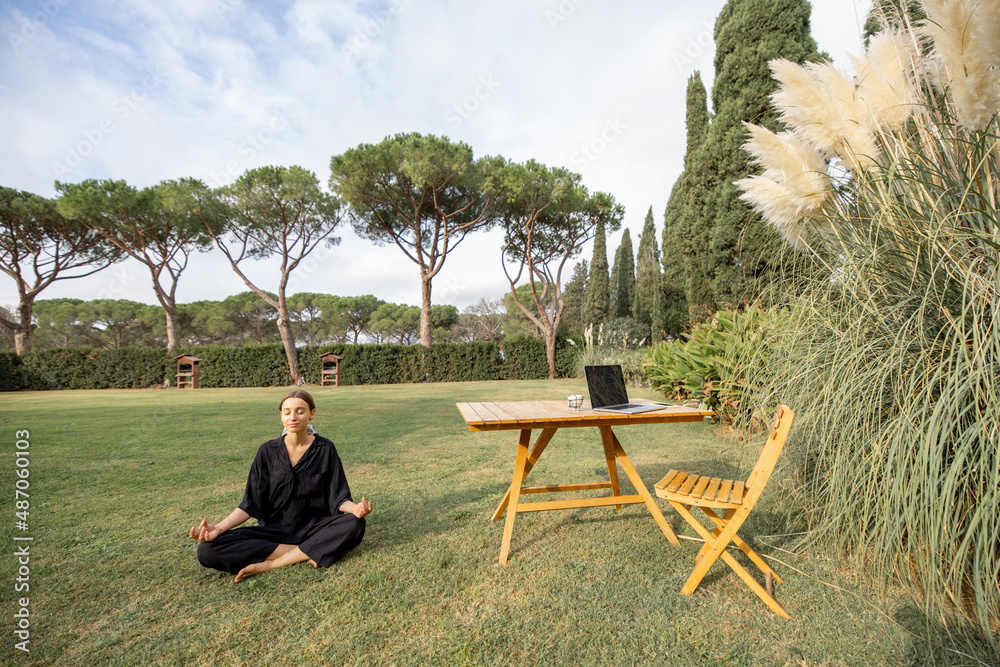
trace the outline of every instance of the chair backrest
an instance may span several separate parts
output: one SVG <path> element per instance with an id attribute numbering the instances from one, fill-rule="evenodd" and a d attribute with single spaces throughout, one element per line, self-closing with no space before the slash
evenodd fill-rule
<path id="1" fill-rule="evenodd" d="M 779 405 L 769 429 L 769 437 L 753 470 L 747 478 L 743 505 L 748 508 L 752 508 L 756 503 L 773 472 L 786 440 L 794 417 L 794 412 L 788 407 L 784 405 Z"/>

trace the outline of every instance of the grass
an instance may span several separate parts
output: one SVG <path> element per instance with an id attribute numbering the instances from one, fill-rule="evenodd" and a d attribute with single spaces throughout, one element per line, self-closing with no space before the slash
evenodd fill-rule
<path id="1" fill-rule="evenodd" d="M 765 497 L 742 532 L 786 579 L 776 590 L 792 621 L 775 617 L 720 561 L 693 597 L 678 593 L 692 566 L 697 543 L 682 540 L 680 548 L 670 546 L 642 506 L 528 514 L 517 518 L 509 566 L 497 565 L 503 523 L 488 520 L 510 481 L 517 433 L 470 433 L 453 405 L 457 401 L 555 398 L 586 391 L 579 380 L 540 381 L 313 388 L 318 404 L 316 429 L 336 442 L 356 498 L 366 495 L 375 504 L 364 543 L 333 568 L 288 567 L 234 586 L 230 577 L 201 568 L 186 533 L 201 517 L 217 522 L 239 502 L 250 461 L 259 444 L 280 432 L 277 408 L 283 389 L 121 390 L 17 393 L 0 396 L 1 486 L 14 488 L 14 431 L 30 429 L 30 519 L 31 551 L 31 653 L 16 652 L 12 635 L 14 561 L 7 547 L 0 562 L 0 583 L 4 588 L 4 655 L 20 664 L 336 664 L 536 664 L 817 665 L 981 664 L 950 647 L 924 640 L 929 621 L 893 591 L 874 591 L 825 553 L 794 554 L 788 537 L 768 537 L 789 532 Z M 617 429 L 624 447 L 649 487 L 672 466 L 727 476 L 741 475 L 758 452 L 705 423 Z M 534 483 L 607 479 L 597 433 L 581 429 L 560 432 L 529 478 Z M 4 543 L 12 545 L 13 501 L 5 499 Z M 690 535 L 675 513 L 664 511 L 677 532 Z M 622 474 L 623 494 L 632 490 Z"/>

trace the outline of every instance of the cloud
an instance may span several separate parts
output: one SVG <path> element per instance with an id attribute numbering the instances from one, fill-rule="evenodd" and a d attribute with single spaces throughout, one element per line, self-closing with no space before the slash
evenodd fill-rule
<path id="1" fill-rule="evenodd" d="M 520 161 L 530 158 L 579 171 L 589 189 L 610 192 L 627 207 L 626 225 L 637 235 L 650 204 L 659 223 L 672 184 L 683 168 L 685 80 L 697 68 L 710 86 L 712 67 L 711 28 L 724 0 L 692 4 L 644 0 L 625 4 L 561 0 L 328 2 L 298 0 L 290 5 L 233 0 L 133 1 L 121 3 L 75 0 L 65 3 L 17 50 L 5 43 L 0 71 L 0 118 L 11 131 L 0 157 L 0 184 L 53 196 L 54 167 L 87 151 L 61 180 L 114 177 L 141 186 L 189 175 L 211 182 L 266 164 L 302 165 L 327 183 L 330 156 L 401 131 L 436 132 L 470 144 L 477 155 L 498 154 Z M 316 272 L 317 290 L 341 294 L 372 293 L 388 301 L 420 303 L 417 270 L 395 247 L 378 248 L 346 231 L 334 266 Z M 436 280 L 434 297 L 461 306 L 507 290 L 499 258 L 498 234 L 471 238 L 451 255 Z M 179 288 L 179 300 L 220 299 L 245 289 L 218 252 L 194 256 Z M 840 11 L 823 13 L 821 45 L 836 57 L 859 44 L 856 18 Z M 20 1 L 0 12 L 0 26 L 6 32 L 18 30 L 39 5 Z M 106 278 L 97 277 L 55 285 L 41 297 L 86 296 Z M 122 298 L 154 302 L 149 282 L 140 266 Z M 0 281 L 0 306 L 17 298 L 12 284 Z M 150 87 L 150 72 L 163 75 Z M 260 272 L 275 270 L 261 261 Z"/>

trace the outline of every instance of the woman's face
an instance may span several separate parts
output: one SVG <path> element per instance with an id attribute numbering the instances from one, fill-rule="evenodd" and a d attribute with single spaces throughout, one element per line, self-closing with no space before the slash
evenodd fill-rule
<path id="1" fill-rule="evenodd" d="M 315 415 L 315 411 L 310 409 L 306 401 L 300 398 L 288 398 L 281 404 L 281 418 L 284 428 L 290 433 L 306 433 L 309 422 Z"/>

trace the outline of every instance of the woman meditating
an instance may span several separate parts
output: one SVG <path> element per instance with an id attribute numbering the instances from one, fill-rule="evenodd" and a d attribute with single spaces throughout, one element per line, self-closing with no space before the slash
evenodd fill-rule
<path id="1" fill-rule="evenodd" d="M 297 390 L 288 394 L 280 404 L 281 420 L 285 430 L 281 437 L 267 442 L 259 448 L 250 470 L 243 500 L 231 514 L 215 526 L 204 520 L 190 530 L 190 537 L 199 542 L 197 553 L 201 565 L 234 574 L 236 582 L 273 569 L 308 560 L 316 567 L 329 567 L 361 542 L 365 531 L 365 518 L 373 508 L 363 497 L 359 504 L 353 501 L 341 463 L 333 442 L 315 433 L 309 423 L 315 415 L 315 402 L 308 392 Z M 257 518 L 260 525 L 236 528 L 252 517 Z"/>

